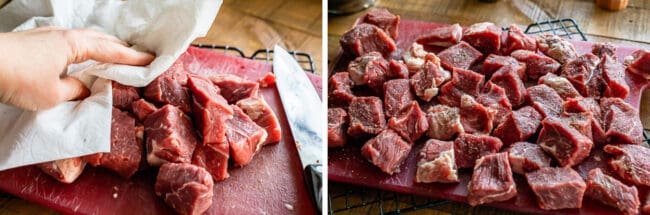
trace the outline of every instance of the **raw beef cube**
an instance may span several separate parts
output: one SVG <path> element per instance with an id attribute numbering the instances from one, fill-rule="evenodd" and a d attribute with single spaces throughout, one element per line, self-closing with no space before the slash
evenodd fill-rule
<path id="1" fill-rule="evenodd" d="M 453 146 L 453 142 L 449 141 L 442 141 L 434 139 L 429 139 L 419 153 L 419 160 L 417 166 L 415 182 L 420 183 L 430 183 L 434 182 L 447 183 L 453 183 L 459 181 L 454 155 Z"/>
<path id="2" fill-rule="evenodd" d="M 595 43 L 592 47 L 592 53 L 600 58 L 603 58 L 604 56 L 608 56 L 614 60 L 614 61 L 618 61 L 618 57 L 616 54 L 616 47 L 612 44 L 608 42 L 606 43 Z"/>
<path id="3" fill-rule="evenodd" d="M 462 133 L 458 137 L 454 142 L 454 150 L 456 162 L 458 168 L 467 168 L 474 167 L 475 161 L 485 155 L 497 153 L 501 148 L 503 144 L 498 138 L 485 135 L 477 135 Z"/>
<path id="4" fill-rule="evenodd" d="M 183 163 L 190 163 L 193 152 L 198 142 L 196 137 L 195 130 L 192 125 L 192 120 L 177 107 L 172 105 L 166 105 L 161 108 L 147 117 L 144 123 L 146 136 L 147 152 L 147 160 L 150 166 L 159 166 L 164 163 L 170 162 Z"/>
<path id="5" fill-rule="evenodd" d="M 484 56 L 477 50 L 469 44 L 465 42 L 461 41 L 461 42 L 444 50 L 437 55 L 440 59 L 441 64 L 445 69 L 449 70 L 453 70 L 454 68 L 467 69 L 481 58 Z"/>
<path id="6" fill-rule="evenodd" d="M 578 56 L 577 52 L 574 46 L 568 41 L 560 37 L 555 35 L 550 35 L 549 34 L 538 37 L 537 41 L 537 45 L 538 49 L 546 55 L 558 61 L 559 63 L 564 64 L 568 62 L 577 58 Z"/>
<path id="7" fill-rule="evenodd" d="M 606 135 L 609 142 L 615 142 L 633 144 L 640 144 L 643 139 L 643 126 L 641 123 L 638 110 L 633 107 L 620 98 L 601 98 L 600 104 L 603 114 L 603 126 L 606 130 Z"/>
<path id="8" fill-rule="evenodd" d="M 214 181 L 220 181 L 224 180 L 229 177 L 228 168 L 229 150 L 230 148 L 227 141 L 222 143 L 214 144 L 210 145 L 202 144 L 197 147 L 194 152 L 192 159 L 192 164 L 201 167 L 205 168 L 206 171 L 208 171 Z"/>
<path id="9" fill-rule="evenodd" d="M 468 194 L 467 198 L 470 205 L 474 206 L 487 203 L 505 201 L 514 197 L 517 195 L 516 185 L 512 176 L 512 173 L 507 153 L 497 153 L 495 154 L 488 154 L 476 160 L 471 180 L 468 185 Z"/>
<path id="10" fill-rule="evenodd" d="M 328 108 L 328 147 L 337 147 L 345 145 L 346 141 L 346 133 L 345 133 L 348 122 L 348 116 L 344 109 L 340 108 Z"/>
<path id="11" fill-rule="evenodd" d="M 517 67 L 513 65 L 510 65 L 502 67 L 493 74 L 490 80 L 491 82 L 504 88 L 507 96 L 510 102 L 513 107 L 518 107 L 522 105 L 525 101 L 526 97 L 526 88 L 518 75 L 516 71 Z"/>
<path id="12" fill-rule="evenodd" d="M 491 77 L 495 72 L 501 68 L 509 65 L 514 66 L 516 72 L 520 79 L 525 80 L 526 76 L 525 71 L 526 73 L 526 65 L 523 63 L 521 63 L 514 58 L 509 56 L 504 56 L 493 54 L 491 54 L 484 60 L 481 73 L 487 77 Z"/>
<path id="13" fill-rule="evenodd" d="M 501 48 L 501 36 L 502 32 L 501 28 L 497 26 L 493 23 L 487 22 L 477 23 L 469 26 L 464 30 L 462 40 L 468 43 L 474 47 L 482 53 L 486 55 L 493 53 L 497 53 Z"/>
<path id="14" fill-rule="evenodd" d="M 516 24 L 510 24 L 504 43 L 502 45 L 502 53 L 505 55 L 509 55 L 516 50 L 523 50 L 536 51 L 537 48 L 535 39 L 527 36 L 522 31 Z"/>
<path id="15" fill-rule="evenodd" d="M 405 53 L 402 57 L 410 72 L 418 71 L 427 62 L 431 62 L 440 67 L 440 60 L 434 53 L 425 51 L 422 45 L 417 43 L 413 43 Z"/>
<path id="16" fill-rule="evenodd" d="M 506 120 L 497 127 L 495 129 L 492 135 L 499 138 L 503 143 L 507 146 L 513 143 L 522 141 L 526 140 L 530 138 L 535 134 L 541 123 L 542 118 L 541 114 L 537 112 L 534 108 L 529 106 L 526 106 L 514 111 L 509 115 L 507 116 Z"/>
<path id="17" fill-rule="evenodd" d="M 460 106 L 461 99 L 462 95 L 466 94 L 475 97 L 477 97 L 481 88 L 483 87 L 485 81 L 484 76 L 475 72 L 469 70 L 459 69 L 454 69 L 451 80 L 442 86 L 440 90 L 440 94 L 437 99 L 443 104 L 456 107 Z"/>
<path id="18" fill-rule="evenodd" d="M 640 186 L 650 186 L 650 149 L 644 146 L 625 144 L 620 144 L 618 145 L 607 145 L 603 148 L 605 152 L 614 156 L 609 162 L 609 165 L 614 172 L 620 177 L 627 181 Z"/>
<path id="19" fill-rule="evenodd" d="M 391 175 L 394 173 L 399 173 L 401 165 L 408 155 L 411 149 L 411 145 L 404 141 L 397 133 L 390 129 L 386 129 L 375 137 L 367 141 L 361 149 L 362 156 L 386 173 Z"/>
<path id="20" fill-rule="evenodd" d="M 420 108 L 418 102 L 413 101 L 405 107 L 399 114 L 391 118 L 388 123 L 389 128 L 393 129 L 396 132 L 405 140 L 410 143 L 413 143 L 417 140 L 427 131 L 429 126 L 426 118 L 424 113 Z"/>
<path id="21" fill-rule="evenodd" d="M 463 128 L 466 133 L 477 134 L 490 134 L 492 130 L 493 126 L 493 122 L 495 111 L 491 109 L 487 108 L 481 104 L 476 102 L 474 98 L 468 95 L 463 95 L 461 99 L 460 110 L 460 118 Z"/>
<path id="22" fill-rule="evenodd" d="M 354 96 L 351 90 L 354 84 L 351 79 L 348 72 L 340 72 L 332 75 L 329 80 L 329 89 L 330 91 L 328 97 L 330 105 L 331 104 L 334 106 L 338 105 L 347 107 Z"/>
<path id="23" fill-rule="evenodd" d="M 275 85 L 276 81 L 276 76 L 271 72 L 267 72 L 266 74 L 257 81 L 262 88 L 271 87 Z"/>
<path id="24" fill-rule="evenodd" d="M 606 136 L 605 131 L 603 127 L 602 120 L 602 112 L 599 103 L 595 99 L 590 97 L 585 98 L 579 97 L 581 98 L 570 98 L 566 100 L 563 104 L 563 108 L 565 113 L 587 113 L 592 116 L 589 117 L 591 122 L 591 131 L 592 139 L 596 145 L 601 145 L 606 143 Z"/>
<path id="25" fill-rule="evenodd" d="M 101 158 L 100 165 L 116 172 L 121 176 L 126 179 L 130 178 L 138 169 L 142 158 L 143 149 L 143 145 L 137 142 L 135 126 L 135 119 L 127 112 L 123 112 L 113 107 L 111 125 L 111 149 L 110 153 L 103 153 Z"/>
<path id="26" fill-rule="evenodd" d="M 575 170 L 568 168 L 545 167 L 536 171 L 525 174 L 528 183 L 536 196 L 539 207 L 545 210 L 555 210 L 569 208 L 581 208 L 584 194 L 586 188 L 586 184 L 580 175 Z"/>
<path id="27" fill-rule="evenodd" d="M 357 25 L 342 35 L 339 41 L 343 50 L 353 56 L 361 56 L 370 52 L 378 52 L 387 57 L 391 53 L 396 50 L 396 45 L 393 39 L 382 29 L 374 25 L 362 23 L 362 24 Z"/>
<path id="28" fill-rule="evenodd" d="M 527 88 L 528 99 L 530 102 L 531 106 L 535 108 L 542 116 L 542 118 L 552 117 L 559 117 L 562 111 L 562 105 L 561 107 L 563 101 L 556 91 L 546 85 L 538 85 Z"/>
<path id="29" fill-rule="evenodd" d="M 650 51 L 640 49 L 635 51 L 629 56 L 625 57 L 625 64 L 626 64 L 629 71 L 635 74 L 640 75 L 645 78 L 650 80 Z"/>
<path id="30" fill-rule="evenodd" d="M 192 93 L 193 103 L 193 111 L 194 121 L 203 139 L 203 144 L 207 145 L 218 144 L 225 142 L 226 127 L 225 126 L 226 120 L 231 119 L 233 114 L 233 111 L 224 97 L 219 94 L 220 91 L 210 80 L 196 76 L 190 76 L 188 80 L 188 87 Z"/>
<path id="31" fill-rule="evenodd" d="M 137 118 L 139 121 L 144 122 L 147 116 L 148 116 L 159 109 L 156 106 L 149 102 L 143 99 L 139 99 L 131 104 L 132 106 L 131 108 L 134 114 Z"/>
<path id="32" fill-rule="evenodd" d="M 526 64 L 526 73 L 528 78 L 534 80 L 538 79 L 540 77 L 550 73 L 555 73 L 561 68 L 561 64 L 549 57 L 535 53 L 534 51 L 524 50 L 518 50 L 511 53 L 510 55 L 517 60 Z"/>
<path id="33" fill-rule="evenodd" d="M 630 89 L 625 79 L 625 66 L 619 62 L 615 60 L 608 55 L 605 55 L 602 59 L 600 64 L 598 65 L 597 69 L 602 76 L 605 83 L 605 90 L 603 96 L 608 97 L 613 97 L 626 98 L 629 93 Z"/>
<path id="34" fill-rule="evenodd" d="M 220 90 L 220 95 L 224 97 L 231 104 L 236 102 L 242 99 L 250 97 L 257 97 L 259 89 L 259 83 L 253 81 L 245 80 L 240 77 L 233 75 L 219 75 L 210 77 L 210 79 Z"/>
<path id="35" fill-rule="evenodd" d="M 544 167 L 550 167 L 551 162 L 551 158 L 547 155 L 539 145 L 527 142 L 516 142 L 509 147 L 506 151 L 508 154 L 509 161 L 511 165 L 513 172 L 523 175 L 526 173 L 534 171 Z"/>
<path id="36" fill-rule="evenodd" d="M 427 45 L 431 45 L 443 47 L 449 47 L 460 42 L 462 38 L 462 27 L 458 24 L 448 25 L 450 26 L 439 27 L 434 29 L 430 31 L 426 34 L 419 37 L 416 40 L 417 43 Z"/>
<path id="37" fill-rule="evenodd" d="M 367 69 L 367 65 L 371 62 L 378 61 L 382 62 L 386 62 L 386 61 L 379 52 L 370 52 L 356 58 L 348 64 L 347 71 L 350 79 L 353 83 L 353 85 L 364 85 L 367 83 L 364 79 Z M 343 86 L 347 85 L 347 81 L 342 74 L 341 77 L 337 77 L 336 80 L 337 85 L 343 85 Z M 344 87 L 339 87 L 342 89 Z"/>
<path id="38" fill-rule="evenodd" d="M 408 68 L 405 63 L 401 60 L 392 60 L 392 58 L 389 62 L 388 67 L 389 68 L 385 76 L 389 79 L 408 79 L 410 74 Z"/>
<path id="39" fill-rule="evenodd" d="M 365 17 L 366 18 L 362 21 L 376 26 L 382 29 L 387 33 L 394 39 L 397 39 L 398 35 L 398 28 L 400 20 L 400 16 L 390 13 L 387 9 L 383 8 L 375 8 L 370 11 Z"/>
<path id="40" fill-rule="evenodd" d="M 86 162 L 80 158 L 72 158 L 64 159 L 53 161 L 37 164 L 38 167 L 45 173 L 49 175 L 56 180 L 63 183 L 69 184 L 74 182 L 81 174 L 86 164 Z"/>
<path id="41" fill-rule="evenodd" d="M 234 111 L 233 118 L 226 120 L 226 138 L 230 147 L 230 154 L 236 166 L 244 166 L 250 162 L 255 154 L 257 153 L 267 138 L 267 132 L 261 127 L 254 122 L 245 114 L 243 110 L 233 104 L 232 109 Z"/>
<path id="42" fill-rule="evenodd" d="M 585 195 L 590 198 L 609 206 L 613 207 L 625 214 L 632 215 L 637 214 L 640 203 L 636 187 L 632 186 L 628 186 L 616 179 L 603 173 L 599 167 L 591 170 L 586 181 L 587 189 L 586 187 Z"/>
<path id="43" fill-rule="evenodd" d="M 439 89 L 442 85 L 445 82 L 451 78 L 451 74 L 438 65 L 431 62 L 427 62 L 418 72 L 411 76 L 410 81 L 415 93 L 421 100 L 425 101 L 429 101 L 439 93 Z"/>
<path id="44" fill-rule="evenodd" d="M 354 137 L 363 137 L 369 135 L 375 135 L 380 133 L 386 128 L 386 124 L 384 112 L 382 108 L 382 101 L 377 97 L 355 97 L 351 102 L 348 111 L 350 119 L 350 125 L 347 131 L 348 134 Z"/>
<path id="45" fill-rule="evenodd" d="M 212 205 L 213 189 L 214 183 L 212 178 L 208 172 L 204 169 L 190 164 L 181 164 L 170 163 L 162 165 L 156 178 L 155 189 L 156 195 L 162 197 L 167 204 L 180 214 L 185 215 L 198 215 L 203 213 Z"/>
<path id="46" fill-rule="evenodd" d="M 407 106 L 413 101 L 415 101 L 415 97 L 411 91 L 410 84 L 408 79 L 394 79 L 384 83 L 384 104 L 385 116 L 390 118 L 391 117 L 396 116 Z"/>
<path id="47" fill-rule="evenodd" d="M 538 84 L 543 84 L 548 86 L 554 90 L 561 98 L 565 100 L 571 98 L 578 98 L 582 97 L 579 92 L 575 89 L 569 80 L 564 77 L 558 76 L 552 73 L 548 73 L 539 79 Z"/>
<path id="48" fill-rule="evenodd" d="M 132 103 L 140 98 L 140 96 L 137 88 L 129 86 L 126 86 L 112 80 L 113 106 L 118 108 L 122 110 L 130 110 Z"/>
<path id="49" fill-rule="evenodd" d="M 188 89 L 184 86 L 187 82 L 187 78 L 181 79 L 181 75 L 175 76 L 170 75 L 172 74 L 164 74 L 169 72 L 173 67 L 172 68 L 160 76 L 155 79 L 148 85 L 144 89 L 144 96 L 148 101 L 152 101 L 162 105 L 168 104 L 176 106 L 180 108 L 184 112 L 189 113 L 191 110 L 191 103 L 189 94 Z M 183 69 L 182 73 L 186 75 L 186 73 Z M 177 76 L 179 79 L 172 78 Z"/>
<path id="50" fill-rule="evenodd" d="M 366 66 L 365 72 L 363 78 L 363 82 L 369 87 L 377 94 L 381 94 L 383 90 L 383 85 L 385 81 L 387 81 L 388 66 L 388 62 L 384 60 L 379 61 L 370 61 Z"/>
<path id="51" fill-rule="evenodd" d="M 548 117 L 542 121 L 542 129 L 538 137 L 537 142 L 548 154 L 555 158 L 562 167 L 570 167 L 580 163 L 588 156 L 592 148 L 593 144 L 592 140 L 581 133 L 558 118 L 554 117 Z"/>
<path id="52" fill-rule="evenodd" d="M 463 127 L 461 123 L 460 118 L 459 108 L 455 107 L 451 107 L 444 105 L 438 105 L 433 107 L 428 110 L 427 117 L 429 128 L 427 132 L 427 136 L 434 139 L 443 140 L 449 140 L 456 136 L 456 134 L 464 133 Z"/>
<path id="53" fill-rule="evenodd" d="M 266 130 L 267 134 L 267 137 L 263 144 L 263 145 L 279 143 L 282 135 L 280 126 L 279 121 L 277 117 L 270 106 L 266 102 L 262 96 L 258 97 L 251 97 L 237 101 L 236 105 L 244 111 L 249 117 L 252 120 L 258 125 Z"/>
<path id="54" fill-rule="evenodd" d="M 593 114 L 592 114 L 588 112 L 582 112 L 580 113 L 563 113 L 560 117 L 561 120 L 568 125 L 574 128 L 579 132 L 588 138 L 593 140 L 592 130 L 591 126 L 592 122 L 596 119 L 593 118 Z"/>
<path id="55" fill-rule="evenodd" d="M 488 81 L 483 89 L 481 93 L 476 99 L 477 102 L 481 104 L 495 112 L 493 123 L 493 127 L 495 127 L 502 123 L 510 113 L 512 111 L 512 107 L 503 88 L 489 81 Z"/>
<path id="56" fill-rule="evenodd" d="M 596 70 L 597 65 L 600 63 L 600 59 L 596 56 L 590 53 L 588 53 L 566 63 L 562 68 L 560 72 L 560 76 L 567 78 L 572 84 L 583 96 L 590 97 L 600 97 L 604 84 L 600 71 Z"/>

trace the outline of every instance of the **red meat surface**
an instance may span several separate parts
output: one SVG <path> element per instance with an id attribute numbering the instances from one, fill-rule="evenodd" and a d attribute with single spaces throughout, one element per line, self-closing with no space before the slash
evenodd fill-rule
<path id="1" fill-rule="evenodd" d="M 417 101 L 413 101 L 405 107 L 398 115 L 391 118 L 388 122 L 388 126 L 393 130 L 399 134 L 403 139 L 410 143 L 413 143 L 417 140 L 427 131 L 429 126 L 424 111 L 423 113 Z"/>
<path id="2" fill-rule="evenodd" d="M 624 214 L 631 215 L 637 214 L 640 203 L 636 187 L 632 186 L 628 186 L 616 179 L 603 173 L 599 167 L 590 171 L 586 180 L 587 187 L 585 192 L 585 196 L 600 202 L 604 204 L 615 208 Z"/>
<path id="3" fill-rule="evenodd" d="M 541 123 L 542 118 L 541 114 L 537 112 L 534 108 L 529 106 L 525 106 L 516 111 L 512 111 L 506 118 L 504 122 L 502 123 L 493 131 L 492 135 L 499 138 L 503 142 L 506 147 L 513 143 L 527 140 L 533 136 L 537 131 Z"/>
<path id="4" fill-rule="evenodd" d="M 410 82 L 408 79 L 394 79 L 384 83 L 384 98 L 383 102 L 385 114 L 385 116 L 389 118 L 397 115 L 407 106 L 413 101 L 415 101 L 415 97 L 411 91 Z"/>
<path id="5" fill-rule="evenodd" d="M 144 122 L 147 116 L 148 116 L 159 109 L 156 106 L 149 102 L 143 99 L 139 99 L 131 104 L 132 105 L 131 109 L 134 114 L 139 121 Z"/>
<path id="6" fill-rule="evenodd" d="M 398 27 L 400 20 L 400 16 L 390 13 L 387 9 L 383 8 L 373 8 L 365 17 L 366 18 L 362 21 L 366 23 L 372 24 L 382 29 L 387 33 L 394 39 L 397 39 L 398 35 Z"/>
<path id="7" fill-rule="evenodd" d="M 143 94 L 147 101 L 151 101 L 161 105 L 170 104 L 179 107 L 183 112 L 187 113 L 191 111 L 191 103 L 188 90 L 185 86 L 187 82 L 187 73 L 183 67 L 183 63 L 175 63 L 174 65 L 146 86 Z"/>
<path id="8" fill-rule="evenodd" d="M 347 137 L 346 136 L 346 132 L 348 121 L 348 115 L 344 109 L 340 108 L 328 108 L 328 147 L 339 147 L 345 145 Z"/>
<path id="9" fill-rule="evenodd" d="M 625 63 L 628 67 L 626 68 L 631 72 L 640 75 L 647 79 L 650 79 L 650 51 L 641 49 L 637 50 L 638 51 L 633 52 L 631 56 L 629 56 L 625 57 Z"/>
<path id="10" fill-rule="evenodd" d="M 374 25 L 362 23 L 362 24 L 357 25 L 342 35 L 339 41 L 341 46 L 345 52 L 355 56 L 360 56 L 370 52 L 376 51 L 387 57 L 391 53 L 396 50 L 396 45 L 393 39 L 382 29 Z"/>
<path id="11" fill-rule="evenodd" d="M 443 104 L 450 106 L 456 107 L 460 106 L 461 99 L 462 95 L 466 94 L 475 97 L 477 97 L 481 88 L 483 87 L 485 79 L 483 75 L 474 72 L 469 70 L 459 69 L 454 69 L 451 80 L 443 85 L 440 90 L 440 94 L 437 99 Z"/>
<path id="12" fill-rule="evenodd" d="M 495 112 L 493 122 L 493 128 L 495 128 L 503 122 L 510 113 L 512 111 L 512 107 L 504 89 L 501 87 L 488 81 L 485 85 L 480 95 L 476 99 L 477 102 L 481 104 Z"/>
<path id="13" fill-rule="evenodd" d="M 443 47 L 449 47 L 460 42 L 463 36 L 462 27 L 458 24 L 454 24 L 448 26 L 436 28 L 421 36 L 416 39 L 416 43 L 427 45 L 431 45 Z"/>
<path id="14" fill-rule="evenodd" d="M 527 92 L 528 100 L 533 108 L 541 114 L 543 118 L 552 117 L 559 117 L 562 111 L 562 98 L 558 95 L 556 91 L 549 87 L 545 85 L 538 85 L 527 88 Z"/>
<path id="15" fill-rule="evenodd" d="M 437 96 L 439 92 L 439 88 L 447 81 L 451 78 L 451 74 L 438 65 L 437 65 L 432 62 L 428 61 L 423 65 L 424 66 L 410 78 L 410 82 L 415 93 L 421 100 L 426 101 L 430 101 L 433 97 Z"/>
<path id="16" fill-rule="evenodd" d="M 560 76 L 567 78 L 580 94 L 584 96 L 595 97 L 600 97 L 604 87 L 604 83 L 602 79 L 602 75 L 600 70 L 596 70 L 597 65 L 600 63 L 600 59 L 596 56 L 590 53 L 582 55 L 577 58 L 566 63 L 562 68 L 560 72 Z"/>
<path id="17" fill-rule="evenodd" d="M 384 112 L 382 108 L 382 101 L 377 97 L 355 97 L 351 102 L 348 111 L 350 119 L 350 125 L 347 131 L 347 133 L 353 137 L 361 137 L 378 134 L 386 128 L 386 122 Z"/>
<path id="18" fill-rule="evenodd" d="M 407 66 L 403 61 L 399 60 L 400 61 L 391 59 L 389 62 L 388 66 L 388 70 L 386 74 L 387 78 L 392 79 L 408 79 L 410 74 Z"/>
<path id="19" fill-rule="evenodd" d="M 456 163 L 459 168 L 469 168 L 474 167 L 476 160 L 486 155 L 497 153 L 501 148 L 503 144 L 498 138 L 485 135 L 476 135 L 463 133 L 459 135 L 454 142 L 454 150 Z"/>
<path id="20" fill-rule="evenodd" d="M 347 71 L 350 79 L 353 83 L 353 85 L 365 85 L 366 81 L 364 77 L 366 73 L 368 64 L 371 62 L 378 61 L 382 64 L 387 64 L 386 60 L 382 57 L 381 53 L 377 52 L 368 52 L 356 58 L 348 64 Z M 343 74 L 335 79 L 337 80 L 336 85 L 344 85 L 334 89 L 343 89 L 348 83 Z"/>
<path id="21" fill-rule="evenodd" d="M 214 183 L 209 173 L 203 168 L 188 164 L 167 163 L 161 166 L 156 179 L 155 188 L 156 195 L 162 197 L 167 204 L 180 214 L 187 215 L 198 215 L 203 213 L 212 205 L 213 189 Z"/>
<path id="22" fill-rule="evenodd" d="M 547 34 L 538 37 L 537 41 L 537 45 L 538 49 L 546 55 L 558 61 L 559 63 L 564 64 L 568 62 L 577 58 L 578 56 L 577 52 L 574 46 L 568 41 L 558 36 L 554 35 Z"/>
<path id="23" fill-rule="evenodd" d="M 488 135 L 491 133 L 493 126 L 493 121 L 495 112 L 491 109 L 490 109 L 475 101 L 474 97 L 467 95 L 463 95 L 461 99 L 460 110 L 460 119 L 463 129 L 466 133 L 477 134 L 484 134 Z"/>
<path id="24" fill-rule="evenodd" d="M 493 54 L 491 54 L 483 61 L 481 73 L 487 77 L 491 77 L 496 71 L 505 66 L 514 66 L 516 72 L 519 77 L 524 81 L 526 77 L 526 64 L 518 61 L 514 58 L 509 56 L 505 56 Z"/>
<path id="25" fill-rule="evenodd" d="M 266 140 L 263 143 L 263 145 L 280 143 L 282 133 L 278 118 L 271 108 L 266 102 L 262 96 L 257 97 L 251 97 L 240 100 L 235 104 L 247 114 L 251 120 L 252 120 L 258 125 L 263 128 L 264 128 L 267 134 Z"/>
<path id="26" fill-rule="evenodd" d="M 170 162 L 185 163 L 190 163 L 193 152 L 198 142 L 196 137 L 195 130 L 192 125 L 191 119 L 175 106 L 171 105 L 166 105 L 161 108 L 147 117 L 144 123 L 146 136 L 147 152 L 147 160 L 150 166 L 159 166 L 164 163 Z"/>
<path id="27" fill-rule="evenodd" d="M 592 47 L 592 53 L 602 59 L 604 56 L 608 56 L 614 60 L 614 61 L 618 61 L 618 57 L 616 53 L 617 49 L 614 45 L 608 42 L 604 43 L 594 43 Z"/>
<path id="28" fill-rule="evenodd" d="M 454 70 L 454 68 L 465 69 L 469 69 L 469 67 L 476 63 L 484 55 L 469 44 L 465 42 L 461 42 L 444 50 L 436 55 L 440 58 L 440 62 L 443 67 L 448 70 Z"/>
<path id="29" fill-rule="evenodd" d="M 582 207 L 582 202 L 584 194 L 586 188 L 586 184 L 580 175 L 574 170 L 570 168 L 546 167 L 526 174 L 525 176 L 529 185 L 536 197 L 539 207 L 546 210 L 554 210 L 570 208 L 578 208 Z"/>
<path id="30" fill-rule="evenodd" d="M 250 97 L 257 97 L 259 89 L 259 83 L 257 82 L 246 80 L 238 76 L 234 75 L 227 74 L 225 75 L 218 75 L 210 76 L 210 80 L 220 89 L 220 95 L 224 97 L 228 102 L 228 103 L 232 104 L 242 99 Z"/>
<path id="31" fill-rule="evenodd" d="M 259 150 L 267 138 L 267 132 L 247 116 L 242 109 L 234 105 L 230 105 L 234 113 L 233 118 L 226 120 L 226 138 L 230 147 L 230 156 L 234 162 L 235 165 L 240 166 L 244 166 L 248 164 Z"/>
<path id="32" fill-rule="evenodd" d="M 112 94 L 113 106 L 126 111 L 131 110 L 131 105 L 135 100 L 141 99 L 137 88 L 129 86 L 126 86 L 112 80 Z"/>
<path id="33" fill-rule="evenodd" d="M 402 139 L 396 132 L 391 129 L 386 129 L 375 137 L 367 141 L 361 149 L 361 155 L 384 172 L 391 175 L 400 172 L 400 166 L 408 155 L 412 146 Z"/>
<path id="34" fill-rule="evenodd" d="M 456 136 L 457 134 L 464 133 L 464 130 L 460 118 L 460 113 L 459 108 L 455 107 L 451 107 L 444 105 L 438 105 L 431 108 L 427 111 L 427 117 L 429 128 L 427 132 L 427 136 L 434 139 L 443 140 L 449 140 Z"/>
<path id="35" fill-rule="evenodd" d="M 517 50 L 525 50 L 536 51 L 536 39 L 529 37 L 515 24 L 511 24 L 508 29 L 506 37 L 502 45 L 502 54 L 509 55 L 513 52 Z"/>
<path id="36" fill-rule="evenodd" d="M 542 129 L 538 137 L 537 142 L 541 147 L 563 167 L 568 167 L 576 165 L 583 161 L 589 154 L 592 148 L 593 144 L 592 140 L 578 131 L 578 130 L 570 126 L 565 122 L 558 118 L 554 117 L 547 117 L 542 122 Z"/>
<path id="37" fill-rule="evenodd" d="M 457 168 L 455 162 L 453 147 L 453 142 L 449 141 L 444 141 L 433 139 L 429 139 L 419 153 L 419 159 L 416 172 L 415 182 L 420 183 L 430 183 L 434 182 L 445 183 L 453 183 L 459 181 L 458 177 Z"/>
<path id="38" fill-rule="evenodd" d="M 625 66 L 608 55 L 606 55 L 601 58 L 601 63 L 597 67 L 598 72 L 595 73 L 601 73 L 604 83 L 604 87 L 605 87 L 603 95 L 605 97 L 612 97 L 625 98 L 628 96 L 630 89 L 625 79 Z"/>
<path id="39" fill-rule="evenodd" d="M 330 106 L 342 106 L 347 107 L 354 96 L 351 90 L 354 84 L 351 79 L 348 72 L 340 72 L 332 75 L 329 80 L 329 89 L 328 100 Z"/>
<path id="40" fill-rule="evenodd" d="M 113 170 L 121 176 L 126 179 L 130 178 L 138 169 L 141 162 L 143 150 L 143 145 L 136 141 L 135 119 L 128 113 L 120 111 L 120 110 L 113 107 L 111 125 L 111 149 L 110 153 L 104 153 L 101 157 L 100 166 Z"/>
<path id="41" fill-rule="evenodd" d="M 524 50 L 518 50 L 511 53 L 510 55 L 514 58 L 521 62 L 525 63 L 526 67 L 526 74 L 528 79 L 535 80 L 544 75 L 551 73 L 556 73 L 562 65 L 550 57 L 549 57 L 535 53 L 534 51 Z"/>
<path id="42" fill-rule="evenodd" d="M 628 182 L 641 186 L 650 186 L 650 149 L 646 147 L 638 145 L 622 144 L 616 145 L 607 145 L 602 149 L 607 153 L 614 156 L 608 163 L 611 169 L 620 177 Z"/>
<path id="43" fill-rule="evenodd" d="M 643 137 L 643 126 L 641 122 L 638 110 L 620 98 L 603 98 L 600 102 L 601 109 L 603 114 L 603 127 L 606 131 L 606 135 L 608 142 L 635 144 L 641 144 Z"/>
<path id="44" fill-rule="evenodd" d="M 526 173 L 538 170 L 538 169 L 546 167 L 550 167 L 552 159 L 547 155 L 539 145 L 527 142 L 516 142 L 509 147 L 505 150 L 508 154 L 509 161 L 513 172 L 523 175 Z"/>
<path id="45" fill-rule="evenodd" d="M 575 89 L 569 80 L 564 77 L 558 76 L 552 73 L 549 73 L 539 78 L 538 84 L 542 84 L 546 85 L 555 90 L 558 95 L 564 100 L 571 98 L 578 98 L 582 97 L 579 92 Z"/>
<path id="46" fill-rule="evenodd" d="M 501 38 L 502 32 L 501 28 L 497 26 L 493 23 L 487 22 L 481 23 L 476 23 L 469 26 L 464 29 L 463 34 L 462 40 L 468 43 L 474 47 L 482 53 L 486 55 L 493 53 L 498 53 L 501 48 Z"/>
<path id="47" fill-rule="evenodd" d="M 526 88 L 518 74 L 517 71 L 518 66 L 512 65 L 508 65 L 503 67 L 502 67 L 493 74 L 490 80 L 491 82 L 504 88 L 505 91 L 510 103 L 513 107 L 518 107 L 522 105 L 526 100 Z"/>
<path id="48" fill-rule="evenodd" d="M 508 153 L 502 153 L 488 154 L 478 159 L 474 168 L 471 180 L 468 185 L 468 203 L 473 206 L 494 202 L 498 202 L 505 201 L 514 197 L 517 195 L 516 185 L 512 176 L 510 164 L 508 158 Z"/>
<path id="49" fill-rule="evenodd" d="M 216 87 L 210 80 L 197 76 L 190 76 L 188 79 L 188 87 L 192 93 L 193 107 L 193 116 L 194 122 L 202 138 L 204 145 L 220 144 L 226 141 L 225 135 L 226 133 L 226 120 L 233 118 L 233 111 L 224 97 L 221 96 L 220 92 L 220 88 Z"/>

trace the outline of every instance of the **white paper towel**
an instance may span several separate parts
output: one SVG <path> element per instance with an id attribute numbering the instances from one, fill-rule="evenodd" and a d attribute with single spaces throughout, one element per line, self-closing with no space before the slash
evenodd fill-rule
<path id="1" fill-rule="evenodd" d="M 164 0 L 131 0 L 127 1 L 111 0 L 87 1 L 49 0 L 14 0 L 0 10 L 0 32 L 16 31 L 51 25 L 69 28 L 93 28 L 113 35 L 133 45 L 135 49 L 156 53 L 156 58 L 149 66 L 143 67 L 101 63 L 91 61 L 69 66 L 68 74 L 82 80 L 91 90 L 91 96 L 81 101 L 65 102 L 49 110 L 35 112 L 22 110 L 6 105 L 0 104 L 0 170 L 54 160 L 110 151 L 110 132 L 112 99 L 110 79 L 128 85 L 140 87 L 144 86 L 170 67 L 196 37 L 205 36 L 221 5 L 222 0 L 188 0 L 184 1 Z"/>

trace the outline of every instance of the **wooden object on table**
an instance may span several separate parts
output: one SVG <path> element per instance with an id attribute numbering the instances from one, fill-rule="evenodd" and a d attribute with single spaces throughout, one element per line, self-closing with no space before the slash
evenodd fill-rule
<path id="1" fill-rule="evenodd" d="M 596 0 L 596 5 L 601 8 L 604 9 L 608 10 L 615 11 L 621 10 L 626 8 L 628 3 L 628 0 Z"/>

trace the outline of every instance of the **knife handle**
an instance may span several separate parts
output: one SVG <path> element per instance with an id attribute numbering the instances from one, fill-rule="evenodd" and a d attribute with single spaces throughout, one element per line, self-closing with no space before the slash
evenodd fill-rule
<path id="1" fill-rule="evenodd" d="M 317 208 L 317 212 L 320 213 L 322 209 L 322 164 L 310 164 L 305 167 L 306 177 L 308 184 L 308 185 L 311 189 L 310 190 L 314 200 Z"/>

